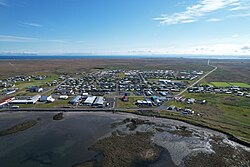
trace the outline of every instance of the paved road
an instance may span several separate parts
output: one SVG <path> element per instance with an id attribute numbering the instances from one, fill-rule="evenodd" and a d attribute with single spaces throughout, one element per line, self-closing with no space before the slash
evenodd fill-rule
<path id="1" fill-rule="evenodd" d="M 210 61 L 209 59 L 207 65 L 213 67 L 214 69 L 210 71 L 206 74 L 204 75 L 199 79 L 186 88 L 182 91 L 173 97 L 178 97 L 182 95 L 184 93 L 190 88 L 193 87 L 206 77 L 212 73 L 217 70 L 217 67 L 212 65 L 210 65 Z M 157 107 L 157 110 L 164 110 L 166 109 L 166 105 L 165 104 L 169 101 L 165 101 L 167 102 L 164 102 L 161 106 Z"/>
<path id="2" fill-rule="evenodd" d="M 214 68 L 214 69 L 209 72 L 196 81 L 192 84 L 179 93 L 180 94 L 175 95 L 176 97 L 180 96 L 184 93 L 190 88 L 193 87 L 206 77 L 212 73 L 217 70 L 217 67 L 212 65 L 210 65 L 210 60 L 208 60 L 208 65 Z"/>
<path id="3" fill-rule="evenodd" d="M 40 95 L 43 95 L 51 91 L 56 89 L 58 87 L 65 83 L 67 80 L 67 79 L 63 81 L 59 84 L 41 93 L 43 94 Z"/>

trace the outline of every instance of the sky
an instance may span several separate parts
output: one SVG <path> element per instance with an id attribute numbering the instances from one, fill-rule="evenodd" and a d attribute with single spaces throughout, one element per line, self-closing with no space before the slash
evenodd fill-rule
<path id="1" fill-rule="evenodd" d="M 237 55 L 250 56 L 250 0 L 0 0 L 0 54 L 13 53 L 58 54 L 77 54 L 132 55 L 172 54 L 217 55 Z"/>

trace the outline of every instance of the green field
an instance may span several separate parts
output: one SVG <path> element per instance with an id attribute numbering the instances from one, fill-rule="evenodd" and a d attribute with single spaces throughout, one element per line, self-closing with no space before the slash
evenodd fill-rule
<path id="1" fill-rule="evenodd" d="M 231 87 L 231 85 L 226 82 L 211 82 L 211 84 L 215 87 Z"/>
<path id="2" fill-rule="evenodd" d="M 46 79 L 42 80 L 37 80 L 31 79 L 31 81 L 29 82 L 18 82 L 17 81 L 16 86 L 19 90 L 15 95 L 20 96 L 31 96 L 36 94 L 38 93 L 33 93 L 27 92 L 27 88 L 33 86 L 44 87 L 42 88 L 47 87 L 48 87 L 46 83 L 48 82 L 49 83 L 53 82 L 55 80 L 59 78 L 55 75 L 52 76 L 48 76 Z"/>
<path id="3" fill-rule="evenodd" d="M 176 118 L 185 120 L 217 129 L 231 134 L 240 139 L 250 143 L 250 102 L 248 98 L 244 97 L 240 97 L 232 95 L 214 94 L 204 94 L 186 93 L 183 95 L 187 98 L 194 98 L 197 100 L 201 100 L 206 99 L 208 103 L 204 105 L 196 103 L 197 104 L 189 104 L 178 102 L 173 101 L 168 103 L 167 105 L 174 105 L 178 107 L 187 108 L 192 108 L 196 113 L 200 113 L 203 117 L 198 117 L 197 115 L 189 116 L 184 116 L 180 114 L 176 113 L 177 114 Z M 160 114 L 167 116 L 169 116 L 169 112 L 164 111 Z"/>
<path id="4" fill-rule="evenodd" d="M 67 103 L 70 101 L 66 100 L 56 100 L 55 102 L 51 103 L 45 103 L 29 104 L 20 104 L 16 106 L 19 106 L 21 108 L 60 108 L 69 106 L 73 106 Z"/>
<path id="5" fill-rule="evenodd" d="M 136 100 L 144 100 L 144 98 L 142 97 L 129 97 L 129 101 L 127 102 L 123 102 L 122 100 L 118 99 L 117 107 L 120 108 L 138 108 L 137 104 L 136 106 L 135 104 Z"/>
<path id="6" fill-rule="evenodd" d="M 117 74 L 117 78 L 121 79 L 125 77 L 125 73 L 121 72 Z"/>
<path id="7" fill-rule="evenodd" d="M 237 83 L 239 82 L 235 83 L 230 82 L 229 84 L 233 86 L 235 86 L 243 88 L 250 88 L 250 85 L 249 85 L 245 83 L 239 83 L 241 82 Z"/>
<path id="8" fill-rule="evenodd" d="M 211 83 L 207 85 L 211 85 L 215 87 L 228 87 L 235 86 L 243 88 L 250 88 L 250 85 L 245 83 L 237 82 L 209 82 Z"/>

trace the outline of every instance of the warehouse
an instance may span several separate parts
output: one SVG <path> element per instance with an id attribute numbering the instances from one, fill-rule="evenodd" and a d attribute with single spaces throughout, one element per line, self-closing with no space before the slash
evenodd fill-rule
<path id="1" fill-rule="evenodd" d="M 97 97 L 94 103 L 93 104 L 94 106 L 99 107 L 103 107 L 104 105 L 104 98 L 102 97 Z"/>
<path id="2" fill-rule="evenodd" d="M 76 96 L 68 103 L 74 104 L 78 103 L 80 101 L 81 97 L 82 96 Z"/>
<path id="3" fill-rule="evenodd" d="M 9 103 L 13 104 L 35 104 L 41 97 L 41 95 L 36 95 L 26 100 L 14 100 Z"/>
<path id="4" fill-rule="evenodd" d="M 9 98 L 5 98 L 1 100 L 0 101 L 0 108 L 7 106 L 9 102 L 10 102 L 16 98 L 14 97 L 7 97 Z"/>
<path id="5" fill-rule="evenodd" d="M 84 105 L 86 105 L 91 106 L 94 102 L 96 98 L 96 96 L 88 96 L 86 100 L 84 101 Z"/>

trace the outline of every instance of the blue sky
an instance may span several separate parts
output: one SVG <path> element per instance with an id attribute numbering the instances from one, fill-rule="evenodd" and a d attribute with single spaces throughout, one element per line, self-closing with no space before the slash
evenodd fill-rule
<path id="1" fill-rule="evenodd" d="M 145 0 L 128 0 L 124 1 L 112 0 L 0 0 L 0 53 L 29 53 L 46 54 L 81 53 L 104 54 L 207 54 L 230 55 L 250 55 L 250 0 Z"/>

